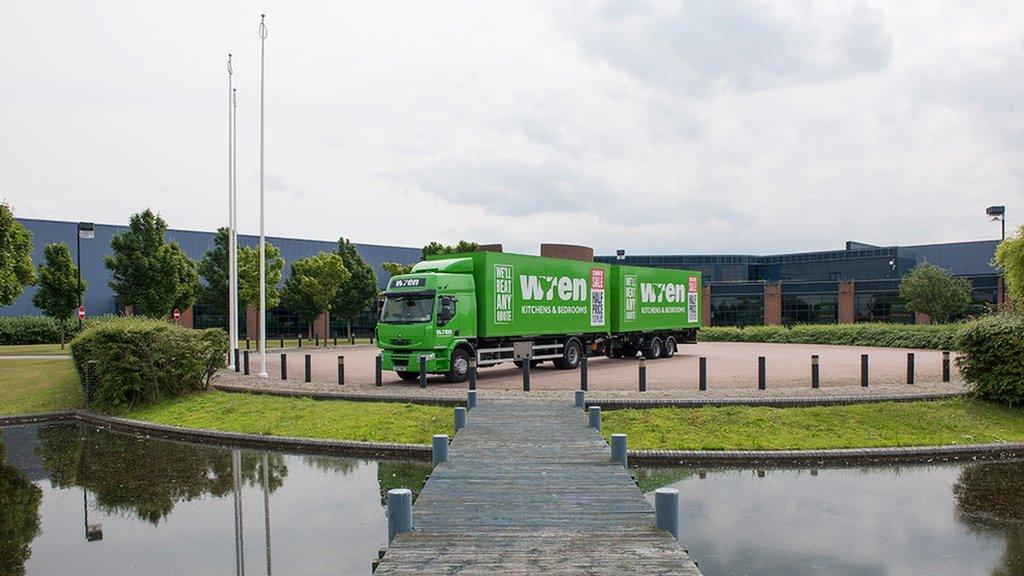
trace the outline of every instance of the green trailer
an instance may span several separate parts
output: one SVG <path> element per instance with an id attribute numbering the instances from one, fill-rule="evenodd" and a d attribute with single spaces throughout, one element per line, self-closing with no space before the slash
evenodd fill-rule
<path id="1" fill-rule="evenodd" d="M 443 373 L 452 382 L 465 380 L 471 359 L 482 367 L 508 362 L 535 364 L 550 360 L 560 369 L 575 369 L 584 355 L 607 354 L 615 358 L 643 352 L 649 359 L 672 355 L 678 342 L 693 341 L 700 322 L 700 275 L 696 272 L 620 266 L 601 263 L 491 252 L 476 252 L 428 259 L 415 265 L 410 274 L 393 277 L 389 282 L 377 332 L 383 369 L 394 370 L 404 379 L 413 380 L 419 376 L 421 358 L 428 373 Z"/>

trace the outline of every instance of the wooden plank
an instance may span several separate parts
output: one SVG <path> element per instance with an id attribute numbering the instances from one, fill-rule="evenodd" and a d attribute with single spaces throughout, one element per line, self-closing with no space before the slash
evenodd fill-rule
<path id="1" fill-rule="evenodd" d="M 588 427 L 585 415 L 566 401 L 485 400 L 469 413 L 469 426 L 458 433 L 451 445 L 448 462 L 435 468 L 412 509 L 414 531 L 397 536 L 375 572 L 381 576 L 450 574 L 495 576 L 499 574 L 677 574 L 700 575 L 698 568 L 670 534 L 654 529 L 654 512 L 624 468 L 610 461 L 610 448 L 598 432 Z"/>

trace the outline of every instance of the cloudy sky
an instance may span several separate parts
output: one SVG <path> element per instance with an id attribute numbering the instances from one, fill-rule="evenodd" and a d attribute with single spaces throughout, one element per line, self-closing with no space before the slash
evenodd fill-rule
<path id="1" fill-rule="evenodd" d="M 268 234 L 416 246 L 435 240 L 501 242 L 507 249 L 535 253 L 541 241 L 587 244 L 604 253 L 623 247 L 632 253 L 767 253 L 838 248 L 849 238 L 888 245 L 994 238 L 999 228 L 983 218 L 986 205 L 1005 204 L 1013 227 L 1024 214 L 1024 2 L 764 2 L 760 1 L 606 2 L 94 2 L 5 0 L 0 11 L 0 192 L 19 216 L 118 223 L 148 205 L 177 228 L 212 229 L 227 222 L 227 52 L 234 52 L 239 101 L 238 158 L 241 231 L 257 232 L 259 13 L 268 13 L 266 118 Z"/>

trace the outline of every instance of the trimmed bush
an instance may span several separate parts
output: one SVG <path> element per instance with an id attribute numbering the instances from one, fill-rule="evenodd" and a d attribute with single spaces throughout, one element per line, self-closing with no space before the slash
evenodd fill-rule
<path id="1" fill-rule="evenodd" d="M 1016 407 L 1024 406 L 1024 315 L 1005 313 L 986 316 L 966 324 L 956 339 L 956 345 L 960 353 L 956 361 L 958 367 L 967 382 L 978 397 Z"/>
<path id="2" fill-rule="evenodd" d="M 96 361 L 96 387 L 93 393 L 93 405 L 99 409 L 112 410 L 155 403 L 165 399 L 206 389 L 215 371 L 225 366 L 228 347 L 226 334 L 221 329 L 191 330 L 164 321 L 135 317 L 110 318 L 88 327 L 70 343 L 72 357 L 84 383 L 84 365 L 87 360 Z"/>
<path id="3" fill-rule="evenodd" d="M 857 324 L 813 324 L 797 325 L 791 328 L 782 326 L 714 327 L 702 328 L 698 333 L 698 340 L 705 341 L 757 342 L 868 346 L 931 349 L 951 349 L 954 345 L 954 339 L 963 324 L 925 325 L 916 325 L 873 323 Z"/>
<path id="4" fill-rule="evenodd" d="M 60 335 L 58 323 L 52 318 L 44 316 L 17 316 L 15 317 L 0 317 L 0 345 L 47 344 L 60 342 Z M 76 321 L 67 323 L 67 333 L 70 338 L 77 331 L 78 325 Z"/>

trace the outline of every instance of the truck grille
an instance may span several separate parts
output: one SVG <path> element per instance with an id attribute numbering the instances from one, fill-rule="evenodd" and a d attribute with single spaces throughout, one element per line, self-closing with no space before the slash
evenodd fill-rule
<path id="1" fill-rule="evenodd" d="M 406 346 L 411 344 L 411 339 L 401 338 L 397 338 L 395 339 L 391 339 L 390 342 L 392 345 L 401 346 Z"/>

